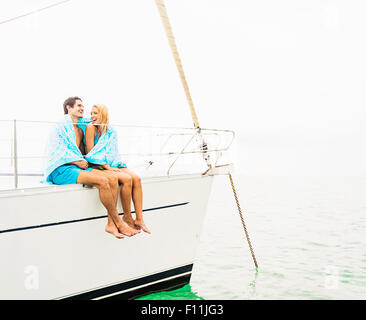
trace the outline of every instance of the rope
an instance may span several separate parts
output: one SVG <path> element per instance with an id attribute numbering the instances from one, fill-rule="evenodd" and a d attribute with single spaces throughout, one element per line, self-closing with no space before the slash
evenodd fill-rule
<path id="1" fill-rule="evenodd" d="M 198 120 L 188 86 L 183 69 L 182 65 L 176 45 L 174 37 L 169 20 L 164 2 L 163 0 L 155 0 L 168 40 L 175 62 L 177 68 L 183 85 L 190 109 L 193 122 L 202 143 L 201 150 L 203 151 L 203 155 L 208 167 L 207 171 L 204 174 L 213 166 L 210 163 L 210 158 L 207 152 L 207 145 L 203 138 L 201 134 L 200 128 Z M 249 246 L 256 268 L 258 268 L 258 266 L 250 241 L 249 237 L 242 214 L 237 195 L 235 189 L 231 174 L 229 176 L 234 195 L 238 208 L 240 216 L 244 229 L 248 242 Z"/>
<path id="2" fill-rule="evenodd" d="M 244 230 L 248 243 L 253 260 L 256 267 L 258 270 L 258 266 L 254 253 L 250 240 L 249 236 L 244 220 L 241 210 L 238 198 L 236 192 L 232 177 L 232 176 L 229 172 L 229 177 L 231 185 L 234 195 L 235 199 L 238 209 L 240 217 Z"/>
<path id="3" fill-rule="evenodd" d="M 193 103 L 190 93 L 188 85 L 183 69 L 180 57 L 177 48 L 176 44 L 172 30 L 167 13 L 165 5 L 163 0 L 155 0 L 162 22 L 167 36 L 168 40 L 175 62 L 177 68 L 183 85 L 190 109 L 193 122 L 195 128 L 199 128 L 199 124 L 198 120 Z"/>

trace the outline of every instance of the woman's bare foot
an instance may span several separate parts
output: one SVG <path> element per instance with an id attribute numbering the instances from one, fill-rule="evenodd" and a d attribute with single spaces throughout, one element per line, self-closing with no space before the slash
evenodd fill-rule
<path id="1" fill-rule="evenodd" d="M 139 233 L 141 232 L 140 229 L 135 226 L 135 220 L 131 217 L 133 216 L 123 215 L 122 220 L 131 228 L 136 232 Z"/>
<path id="2" fill-rule="evenodd" d="M 112 234 L 113 235 L 118 239 L 122 239 L 125 237 L 121 234 L 120 234 L 117 228 L 114 223 L 112 224 L 107 224 L 105 228 L 105 231 Z"/>
<path id="3" fill-rule="evenodd" d="M 130 236 L 137 235 L 135 234 L 140 233 L 140 231 L 130 227 L 127 223 L 121 220 L 117 225 L 118 231 L 123 234 L 130 237 Z"/>
<path id="4" fill-rule="evenodd" d="M 139 229 L 141 229 L 145 232 L 151 234 L 150 230 L 147 228 L 143 220 L 136 220 L 134 224 L 135 224 L 135 226 Z"/>

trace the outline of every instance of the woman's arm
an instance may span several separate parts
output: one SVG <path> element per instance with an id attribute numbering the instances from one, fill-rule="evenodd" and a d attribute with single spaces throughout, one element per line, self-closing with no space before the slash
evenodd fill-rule
<path id="1" fill-rule="evenodd" d="M 86 154 L 90 152 L 90 151 L 94 146 L 94 140 L 96 133 L 96 129 L 94 125 L 90 124 L 89 123 L 86 127 L 85 134 L 86 150 Z"/>

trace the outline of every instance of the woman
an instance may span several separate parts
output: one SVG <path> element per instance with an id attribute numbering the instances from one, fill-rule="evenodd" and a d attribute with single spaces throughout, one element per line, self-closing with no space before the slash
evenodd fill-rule
<path id="1" fill-rule="evenodd" d="M 85 130 L 85 138 L 86 154 L 85 159 L 89 162 L 99 166 L 103 169 L 114 173 L 118 178 L 120 184 L 122 184 L 120 192 L 121 194 L 121 202 L 124 213 L 123 220 L 131 227 L 138 230 L 143 230 L 144 232 L 151 233 L 144 223 L 142 212 L 142 205 L 143 197 L 141 181 L 140 177 L 127 168 L 125 164 L 119 160 L 117 137 L 116 133 L 109 125 L 109 116 L 107 107 L 103 105 L 99 104 L 93 106 L 91 110 L 91 118 L 92 122 L 88 124 Z M 135 221 L 131 216 L 131 197 L 133 201 L 136 215 Z M 109 225 L 112 228 L 113 221 L 108 220 L 107 229 Z"/>

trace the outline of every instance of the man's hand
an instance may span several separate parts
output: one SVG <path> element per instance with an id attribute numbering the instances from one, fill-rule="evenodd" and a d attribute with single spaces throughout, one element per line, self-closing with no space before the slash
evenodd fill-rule
<path id="1" fill-rule="evenodd" d="M 88 167 L 88 162 L 84 160 L 80 160 L 80 161 L 73 162 L 73 164 L 74 164 L 80 168 L 83 169 L 87 169 Z"/>

